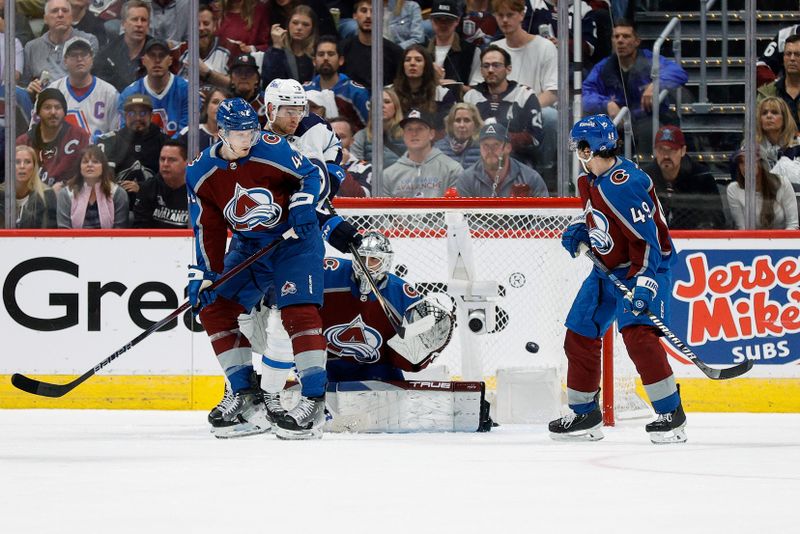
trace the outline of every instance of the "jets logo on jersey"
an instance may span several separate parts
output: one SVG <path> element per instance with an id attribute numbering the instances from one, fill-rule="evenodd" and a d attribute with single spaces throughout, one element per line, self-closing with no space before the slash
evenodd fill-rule
<path id="1" fill-rule="evenodd" d="M 323 262 L 323 269 L 325 270 L 334 271 L 338 269 L 341 264 L 339 260 L 335 258 L 326 257 Z"/>
<path id="2" fill-rule="evenodd" d="M 234 195 L 226 205 L 223 212 L 225 217 L 236 231 L 249 231 L 263 229 L 268 229 L 277 225 L 282 213 L 281 207 L 274 203 L 272 192 L 267 189 L 258 187 L 249 189 L 244 188 L 237 183 Z"/>
<path id="3" fill-rule="evenodd" d="M 599 253 L 603 255 L 607 254 L 613 249 L 614 243 L 609 232 L 609 222 L 606 216 L 601 212 L 588 206 L 593 224 L 589 229 L 589 233 L 591 244 Z"/>
<path id="4" fill-rule="evenodd" d="M 623 169 L 617 169 L 611 174 L 610 179 L 611 182 L 616 185 L 620 185 L 626 182 L 629 178 L 629 174 Z"/>
<path id="5" fill-rule="evenodd" d="M 329 351 L 341 357 L 352 357 L 358 362 L 367 364 L 377 362 L 380 357 L 379 349 L 383 343 L 382 337 L 377 330 L 367 325 L 360 314 L 348 324 L 335 325 L 325 330 L 324 335 L 327 341 Z"/>

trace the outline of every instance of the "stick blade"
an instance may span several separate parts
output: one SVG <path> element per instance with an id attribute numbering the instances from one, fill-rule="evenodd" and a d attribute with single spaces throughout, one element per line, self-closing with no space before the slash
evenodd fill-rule
<path id="1" fill-rule="evenodd" d="M 30 378 L 18 373 L 14 373 L 11 378 L 12 385 L 21 390 L 31 394 L 55 398 L 61 397 L 72 389 L 69 385 L 59 385 L 46 383 Z"/>
<path id="2" fill-rule="evenodd" d="M 754 365 L 754 361 L 748 359 L 735 366 L 728 368 L 718 370 L 718 376 L 714 379 L 722 380 L 734 378 L 742 375 L 749 371 Z"/>

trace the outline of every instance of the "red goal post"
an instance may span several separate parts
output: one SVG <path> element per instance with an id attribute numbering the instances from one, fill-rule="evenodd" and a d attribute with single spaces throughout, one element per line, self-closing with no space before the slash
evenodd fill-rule
<path id="1" fill-rule="evenodd" d="M 571 220 L 582 212 L 578 198 L 429 199 L 369 199 L 337 198 L 334 205 L 340 214 L 362 231 L 376 230 L 390 238 L 395 252 L 393 271 L 415 285 L 421 293 L 448 293 L 455 303 L 456 297 L 448 288 L 454 257 L 454 221 L 463 220 L 469 229 L 475 280 L 497 282 L 498 294 L 483 305 L 489 310 L 494 307 L 494 328 L 482 334 L 473 334 L 459 321 L 451 342 L 436 363 L 445 367 L 449 377 L 462 377 L 471 353 L 477 358 L 479 373 L 490 389 L 494 388 L 497 370 L 501 368 L 526 367 L 557 367 L 563 382 L 566 376 L 566 360 L 563 352 L 564 322 L 571 303 L 581 283 L 592 267 L 588 260 L 571 258 L 560 246 L 560 235 Z M 613 390 L 617 389 L 616 399 L 623 402 L 632 391 L 631 381 L 626 382 L 625 392 L 611 386 L 616 380 L 611 369 L 614 358 L 604 358 L 604 382 L 606 423 L 614 424 Z M 539 353 L 532 354 L 525 349 L 530 340 L 539 345 Z M 606 353 L 613 354 L 611 334 L 606 337 Z"/>

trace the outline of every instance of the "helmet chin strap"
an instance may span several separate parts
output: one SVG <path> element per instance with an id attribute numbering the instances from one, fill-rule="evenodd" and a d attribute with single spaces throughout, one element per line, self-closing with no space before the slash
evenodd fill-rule
<path id="1" fill-rule="evenodd" d="M 590 157 L 586 159 L 579 157 L 581 156 L 577 153 L 576 152 L 576 157 L 580 162 L 584 170 L 587 174 L 591 173 L 591 172 L 588 167 L 588 163 L 596 156 L 592 153 Z"/>

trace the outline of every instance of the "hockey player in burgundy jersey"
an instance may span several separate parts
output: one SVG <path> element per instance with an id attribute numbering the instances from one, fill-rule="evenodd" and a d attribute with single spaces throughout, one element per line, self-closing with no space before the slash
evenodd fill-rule
<path id="1" fill-rule="evenodd" d="M 594 115 L 578 121 L 571 130 L 570 144 L 587 174 L 578 178 L 578 189 L 584 208 L 583 216 L 568 226 L 562 237 L 562 245 L 576 258 L 582 247 L 590 244 L 595 255 L 632 290 L 633 299 L 626 299 L 607 277 L 595 268 L 581 286 L 566 320 L 567 332 L 564 345 L 568 361 L 567 387 L 568 403 L 572 413 L 551 422 L 549 428 L 553 439 L 597 440 L 602 438 L 602 416 L 598 405 L 601 359 L 601 339 L 615 319 L 658 419 L 645 427 L 654 443 L 685 442 L 685 417 L 678 388 L 664 349 L 659 340 L 659 332 L 644 312 L 648 309 L 665 322 L 669 322 L 669 307 L 672 284 L 671 265 L 674 260 L 674 249 L 666 222 L 651 179 L 632 162 L 616 155 L 618 141 L 616 128 L 608 115 Z"/>
<path id="2" fill-rule="evenodd" d="M 251 310 L 270 289 L 274 290 L 284 326 L 289 334 L 302 386 L 302 400 L 287 416 L 285 433 L 282 437 L 303 439 L 322 435 L 315 427 L 322 425 L 324 417 L 324 397 L 327 380 L 325 369 L 325 343 L 319 311 L 323 296 L 322 262 L 324 251 L 315 209 L 321 187 L 317 169 L 281 137 L 261 132 L 257 114 L 243 99 L 235 98 L 221 102 L 217 115 L 221 141 L 206 149 L 187 169 L 190 215 L 195 233 L 197 264 L 190 271 L 189 298 L 199 315 L 223 368 L 232 394 L 214 428 L 215 436 L 224 437 L 264 432 L 270 428 L 260 391 L 251 381 L 252 365 L 250 343 L 238 331 L 237 316 Z M 279 237 L 291 228 L 297 235 L 297 239 L 288 239 L 267 255 L 214 291 L 205 289 L 220 275 Z M 234 233 L 229 249 L 225 251 L 228 228 Z"/>

